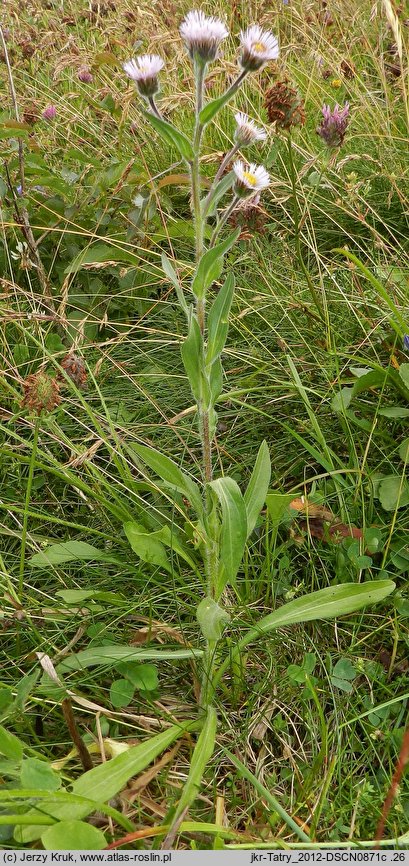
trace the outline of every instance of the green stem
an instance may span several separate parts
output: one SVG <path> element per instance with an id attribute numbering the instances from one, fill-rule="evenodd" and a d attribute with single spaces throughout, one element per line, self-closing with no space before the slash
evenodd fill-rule
<path id="1" fill-rule="evenodd" d="M 203 217 L 206 217 L 210 204 L 212 196 L 219 180 L 220 180 L 229 164 L 239 149 L 239 144 L 236 143 L 228 152 L 222 161 L 202 205 L 202 213 Z"/>
<path id="2" fill-rule="evenodd" d="M 236 207 L 239 201 L 239 196 L 235 195 L 230 205 L 226 209 L 220 218 L 213 232 L 210 242 L 210 248 L 213 247 L 219 235 L 222 228 L 228 220 L 230 216 Z"/>
<path id="3" fill-rule="evenodd" d="M 162 115 L 157 107 L 154 97 L 153 96 L 148 98 L 148 100 L 147 100 L 154 115 L 160 119 L 162 119 Z"/>
<path id="4" fill-rule="evenodd" d="M 25 558 L 28 524 L 30 500 L 36 460 L 40 422 L 40 417 L 37 416 L 35 423 L 33 440 L 29 465 L 29 472 L 28 476 L 25 500 L 23 520 L 21 544 L 19 575 L 19 599 L 21 604 L 22 598 L 24 577 L 25 565 Z"/>
<path id="5" fill-rule="evenodd" d="M 289 162 L 290 177 L 292 189 L 293 212 L 294 232 L 296 252 L 299 263 L 305 277 L 315 306 L 320 316 L 321 321 L 323 318 L 323 311 L 314 285 L 307 267 L 305 264 L 301 248 L 300 237 L 300 220 L 297 193 L 297 176 L 293 158 L 291 134 L 288 132 L 287 139 Z"/>

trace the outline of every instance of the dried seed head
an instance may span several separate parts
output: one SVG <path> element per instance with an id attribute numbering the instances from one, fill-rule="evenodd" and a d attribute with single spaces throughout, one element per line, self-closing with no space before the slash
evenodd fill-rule
<path id="1" fill-rule="evenodd" d="M 285 79 L 281 81 L 278 81 L 268 89 L 265 95 L 265 105 L 270 123 L 276 123 L 277 128 L 285 130 L 289 130 L 293 127 L 305 125 L 305 113 L 304 104 L 297 90 L 289 85 L 288 81 Z"/>
<path id="2" fill-rule="evenodd" d="M 74 352 L 70 352 L 65 356 L 61 362 L 61 367 L 66 373 L 76 386 L 80 390 L 85 384 L 87 380 L 87 371 L 83 359 Z"/>
<path id="3" fill-rule="evenodd" d="M 50 412 L 61 403 L 61 398 L 59 392 L 59 385 L 57 379 L 41 371 L 37 373 L 29 375 L 23 383 L 24 396 L 22 402 L 22 408 L 27 408 L 39 416 L 42 411 Z"/>

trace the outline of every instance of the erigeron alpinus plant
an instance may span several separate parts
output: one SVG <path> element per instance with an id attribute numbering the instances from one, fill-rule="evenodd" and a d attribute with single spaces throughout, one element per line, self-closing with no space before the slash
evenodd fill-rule
<path id="1" fill-rule="evenodd" d="M 209 64 L 217 58 L 228 33 L 223 22 L 200 11 L 191 11 L 179 28 L 193 65 L 195 84 L 195 107 L 194 130 L 191 138 L 163 117 L 156 100 L 159 89 L 159 75 L 164 65 L 162 57 L 147 54 L 126 62 L 123 67 L 148 105 L 144 115 L 165 142 L 178 150 L 189 171 L 191 182 L 192 217 L 195 235 L 195 269 L 189 286 L 182 285 L 169 258 L 162 254 L 163 270 L 175 289 L 178 302 L 187 319 L 187 335 L 181 347 L 182 359 L 196 405 L 202 452 L 202 477 L 199 483 L 165 455 L 152 448 L 141 445 L 135 447 L 142 461 L 162 479 L 170 495 L 186 497 L 196 514 L 199 549 L 203 556 L 205 594 L 198 604 L 197 617 L 206 645 L 204 656 L 200 705 L 206 715 L 192 765 L 195 781 L 190 776 L 175 817 L 190 803 L 189 797 L 197 788 L 198 769 L 203 769 L 213 750 L 216 731 L 216 718 L 213 706 L 215 689 L 231 659 L 231 652 L 222 659 L 221 640 L 230 616 L 223 607 L 224 590 L 236 582 L 246 544 L 266 503 L 276 519 L 284 498 L 268 492 L 271 474 L 269 450 L 266 441 L 261 444 L 247 489 L 243 493 L 234 479 L 226 475 L 214 477 L 212 449 L 216 426 L 216 405 L 223 388 L 222 356 L 228 333 L 229 316 L 234 292 L 234 275 L 230 272 L 213 301 L 209 304 L 209 291 L 222 274 L 224 257 L 237 241 L 239 230 L 222 236 L 229 217 L 242 201 L 261 194 L 269 185 L 269 176 L 263 165 L 247 164 L 239 155 L 244 148 L 265 138 L 265 133 L 242 111 L 235 113 L 236 127 L 232 148 L 222 161 L 206 194 L 202 190 L 200 160 L 203 132 L 221 110 L 239 91 L 244 79 L 278 57 L 279 49 L 276 37 L 256 24 L 241 33 L 238 76 L 220 97 L 208 102 L 204 101 L 204 84 Z M 295 600 L 262 618 L 240 640 L 234 651 L 237 655 L 248 643 L 259 639 L 280 626 L 350 613 L 384 598 L 395 588 L 390 580 L 330 587 Z M 210 243 L 205 242 L 209 219 L 214 223 Z M 228 194 L 231 202 L 221 210 L 218 203 Z M 232 170 L 227 169 L 235 157 Z"/>

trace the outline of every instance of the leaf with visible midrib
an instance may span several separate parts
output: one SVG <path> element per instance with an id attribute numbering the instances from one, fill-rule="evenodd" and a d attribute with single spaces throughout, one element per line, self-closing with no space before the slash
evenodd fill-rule
<path id="1" fill-rule="evenodd" d="M 201 725 L 197 722 L 188 722 L 180 725 L 176 725 L 127 750 L 108 761 L 97 766 L 85 773 L 74 781 L 72 785 L 72 793 L 81 796 L 89 798 L 87 803 L 58 803 L 56 798 L 42 801 L 41 808 L 45 815 L 54 817 L 60 820 L 78 820 L 86 817 L 98 808 L 98 803 L 105 803 L 118 794 L 132 777 L 140 773 L 160 754 L 170 745 L 187 731 L 197 730 Z M 46 829 L 46 825 L 28 825 L 16 828 L 14 838 L 19 842 L 28 842 L 39 838 Z M 39 815 L 38 809 L 32 809 L 27 812 L 24 819 L 31 815 L 37 819 Z M 95 805 L 95 810 L 89 801 L 90 795 Z"/>

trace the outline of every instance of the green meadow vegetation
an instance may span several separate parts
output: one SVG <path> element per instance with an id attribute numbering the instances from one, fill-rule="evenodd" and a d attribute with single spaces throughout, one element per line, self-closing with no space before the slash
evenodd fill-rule
<path id="1" fill-rule="evenodd" d="M 273 849 L 409 847 L 408 730 L 409 413 L 408 78 L 409 7 L 387 0 L 284 0 L 202 4 L 204 15 L 220 18 L 211 40 L 202 20 L 185 19 L 190 7 L 170 0 L 139 4 L 121 0 L 3 0 L 0 22 L 0 301 L 1 307 L 0 684 L 0 847 L 47 849 Z M 162 69 L 151 58 L 132 66 L 129 59 L 147 54 L 162 57 Z M 202 43 L 194 42 L 197 26 L 205 27 Z"/>

